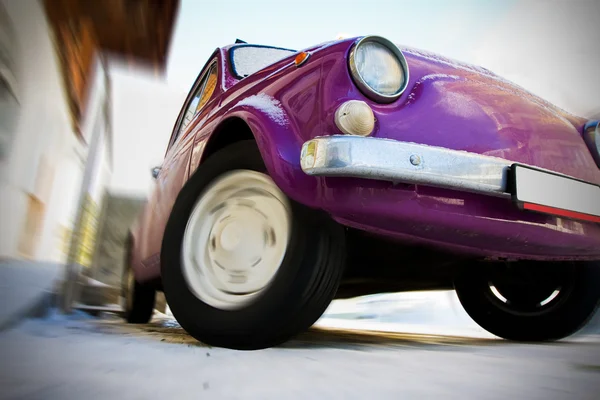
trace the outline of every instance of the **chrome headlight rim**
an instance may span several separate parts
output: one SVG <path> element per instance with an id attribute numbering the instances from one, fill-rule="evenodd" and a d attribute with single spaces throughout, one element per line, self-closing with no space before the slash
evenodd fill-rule
<path id="1" fill-rule="evenodd" d="M 380 103 L 391 103 L 398 99 L 404 92 L 408 86 L 409 78 L 409 70 L 407 62 L 401 50 L 392 42 L 384 37 L 371 35 L 362 38 L 355 42 L 350 51 L 348 59 L 348 64 L 351 76 L 359 89 L 364 95 L 373 100 Z M 392 95 L 388 95 L 380 93 L 371 88 L 361 76 L 356 65 L 356 51 L 361 45 L 370 42 L 378 43 L 386 47 L 398 60 L 402 68 L 404 75 L 404 82 L 398 91 Z"/>

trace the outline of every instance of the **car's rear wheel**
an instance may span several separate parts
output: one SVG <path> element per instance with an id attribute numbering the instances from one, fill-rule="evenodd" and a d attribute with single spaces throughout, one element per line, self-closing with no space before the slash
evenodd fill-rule
<path id="1" fill-rule="evenodd" d="M 259 349 L 279 344 L 312 325 L 322 314 L 334 296 L 342 276 L 345 258 L 344 230 L 321 213 L 307 208 L 287 198 L 266 173 L 266 169 L 254 142 L 244 141 L 230 146 L 216 153 L 201 166 L 179 194 L 166 227 L 161 254 L 163 288 L 172 313 L 186 331 L 199 340 L 212 345 L 240 349 Z"/>
<path id="2" fill-rule="evenodd" d="M 556 263 L 522 262 L 501 264 L 475 264 L 464 269 L 455 280 L 455 287 L 459 300 L 471 318 L 486 330 L 502 338 L 519 341 L 542 341 L 557 340 L 568 336 L 581 329 L 594 313 L 599 302 L 600 266 L 592 263 Z"/>
<path id="3" fill-rule="evenodd" d="M 121 282 L 121 301 L 125 320 L 130 323 L 148 323 L 152 317 L 154 309 L 156 296 L 156 292 L 155 288 L 150 286 L 141 284 L 136 280 L 130 264 L 127 259 L 124 269 Z"/>

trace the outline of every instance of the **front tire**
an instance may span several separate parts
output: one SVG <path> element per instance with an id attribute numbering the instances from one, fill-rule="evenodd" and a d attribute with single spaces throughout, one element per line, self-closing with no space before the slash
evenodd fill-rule
<path id="1" fill-rule="evenodd" d="M 246 350 L 261 349 L 279 344 L 311 326 L 323 313 L 335 295 L 341 279 L 345 262 L 344 229 L 319 212 L 307 208 L 287 198 L 268 176 L 260 154 L 254 142 L 244 141 L 232 145 L 216 153 L 201 165 L 179 194 L 166 227 L 161 254 L 163 287 L 171 311 L 183 328 L 198 340 L 211 345 Z"/>
<path id="2" fill-rule="evenodd" d="M 459 299 L 465 310 L 475 322 L 491 333 L 507 340 L 532 342 L 558 340 L 567 337 L 582 328 L 595 312 L 600 298 L 600 266 L 590 262 L 566 263 L 520 262 L 501 264 L 475 264 L 464 269 L 455 280 L 455 288 Z"/>

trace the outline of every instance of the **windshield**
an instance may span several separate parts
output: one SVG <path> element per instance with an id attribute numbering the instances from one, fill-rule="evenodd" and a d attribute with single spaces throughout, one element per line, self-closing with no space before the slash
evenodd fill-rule
<path id="1" fill-rule="evenodd" d="M 232 48 L 230 51 L 230 56 L 231 64 L 234 74 L 239 78 L 243 78 L 260 70 L 284 58 L 297 52 L 293 50 L 265 46 L 251 45 L 241 45 Z"/>

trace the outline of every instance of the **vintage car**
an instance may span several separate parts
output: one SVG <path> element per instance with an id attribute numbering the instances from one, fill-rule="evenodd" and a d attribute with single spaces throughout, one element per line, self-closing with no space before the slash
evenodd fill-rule
<path id="1" fill-rule="evenodd" d="M 410 48 L 399 47 L 383 37 L 367 36 L 330 42 L 299 51 L 238 42 L 215 51 L 197 77 L 175 124 L 162 166 L 155 168 L 156 187 L 131 231 L 123 280 L 127 321 L 142 324 L 151 318 L 157 289 L 164 292 L 173 315 L 186 331 L 206 344 L 239 349 L 256 349 L 277 345 L 313 325 L 333 299 L 385 292 L 455 289 L 466 311 L 480 326 L 502 338 L 527 342 L 561 339 L 579 330 L 595 312 L 600 294 L 600 133 L 599 123 L 571 115 L 485 69 Z"/>

